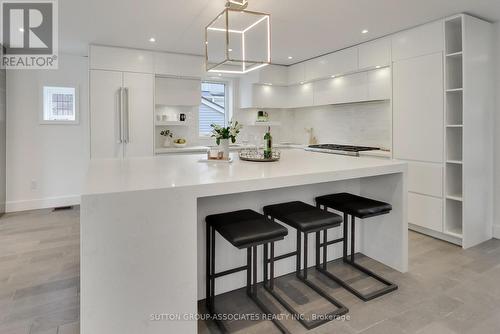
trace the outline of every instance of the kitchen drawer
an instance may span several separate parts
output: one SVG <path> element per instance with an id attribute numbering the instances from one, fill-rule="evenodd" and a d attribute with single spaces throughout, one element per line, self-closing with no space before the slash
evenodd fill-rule
<path id="1" fill-rule="evenodd" d="M 412 224 L 443 233 L 443 200 L 428 196 L 412 193 L 408 193 L 408 222 Z"/>
<path id="2" fill-rule="evenodd" d="M 438 197 L 443 197 L 443 166 L 440 164 L 412 162 L 408 162 L 408 191 Z"/>

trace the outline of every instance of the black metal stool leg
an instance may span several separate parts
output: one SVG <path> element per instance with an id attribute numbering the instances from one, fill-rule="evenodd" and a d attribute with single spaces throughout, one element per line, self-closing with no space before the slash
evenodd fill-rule
<path id="1" fill-rule="evenodd" d="M 292 256 L 296 256 L 296 276 L 306 285 L 337 308 L 334 312 L 329 313 L 318 319 L 310 321 L 306 321 L 301 314 L 294 309 L 291 305 L 274 290 L 274 246 L 271 242 L 271 254 L 269 260 L 270 268 L 269 286 L 264 284 L 264 288 L 289 312 L 308 330 L 315 328 L 334 319 L 339 316 L 346 314 L 348 310 L 344 305 L 329 295 L 323 290 L 307 279 L 308 270 L 307 269 L 308 262 L 307 258 L 308 250 L 308 234 L 304 232 L 304 267 L 302 267 L 302 232 L 296 229 L 297 237 L 296 252 L 285 254 L 278 257 L 281 260 Z M 319 242 L 316 246 L 316 254 L 319 254 Z M 319 232 L 316 236 L 316 240 L 320 239 Z M 305 274 L 300 274 L 302 270 Z"/>
<path id="2" fill-rule="evenodd" d="M 351 216 L 351 257 L 350 261 L 353 262 L 354 262 L 355 258 L 355 218 L 352 214 Z"/>
<path id="3" fill-rule="evenodd" d="M 364 301 L 368 301 L 393 291 L 398 289 L 398 286 L 380 276 L 368 269 L 356 263 L 355 262 L 355 216 L 351 215 L 350 242 L 350 259 L 348 256 L 348 249 L 347 244 L 349 239 L 348 234 L 349 230 L 348 223 L 348 215 L 344 212 L 343 251 L 343 261 L 360 271 L 377 280 L 385 285 L 383 288 L 367 294 L 364 294 L 359 291 L 340 278 L 326 270 L 325 267 L 319 269 L 318 271 L 337 283 L 359 298 Z"/>
<path id="4" fill-rule="evenodd" d="M 214 309 L 215 289 L 215 228 L 212 227 L 211 230 L 211 271 L 210 269 L 211 275 L 211 280 L 210 285 L 211 283 L 210 291 L 211 289 L 210 296 L 210 300 L 211 312 L 214 313 Z"/>
<path id="5" fill-rule="evenodd" d="M 348 216 L 345 212 L 344 214 L 343 229 L 343 261 L 345 262 L 347 261 L 348 247 Z"/>
<path id="6" fill-rule="evenodd" d="M 274 287 L 274 249 L 274 242 L 272 242 L 270 246 L 270 251 L 271 255 L 270 262 L 270 276 L 271 274 L 270 282 L 270 286 L 272 290 Z"/>
<path id="7" fill-rule="evenodd" d="M 263 258 L 264 262 L 263 273 L 263 284 L 266 285 L 267 285 L 268 279 L 268 264 L 269 266 L 268 259 L 268 244 L 264 244 L 262 245 L 263 251 Z"/>
<path id="8" fill-rule="evenodd" d="M 315 246 L 315 252 L 316 268 L 319 268 L 320 266 L 320 231 L 319 231 L 315 233 L 316 237 Z"/>
<path id="9" fill-rule="evenodd" d="M 327 263 L 327 230 L 323 230 L 323 269 L 327 270 L 326 269 Z"/>
<path id="10" fill-rule="evenodd" d="M 301 266 L 301 259 L 302 255 L 301 248 L 302 244 L 301 237 L 301 232 L 298 230 L 296 230 L 297 235 L 296 240 L 297 238 L 296 245 L 297 252 L 296 259 L 296 276 L 298 277 L 300 276 Z"/>
<path id="11" fill-rule="evenodd" d="M 211 244 L 210 237 L 210 233 L 211 233 L 209 224 L 206 224 L 206 306 L 208 311 L 210 312 L 211 307 L 210 306 L 211 294 L 210 296 L 211 290 L 211 259 L 210 255 L 211 253 L 210 242 Z"/>

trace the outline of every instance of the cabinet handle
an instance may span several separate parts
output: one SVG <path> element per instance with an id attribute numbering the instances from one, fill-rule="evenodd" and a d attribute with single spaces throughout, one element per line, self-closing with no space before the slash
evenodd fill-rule
<path id="1" fill-rule="evenodd" d="M 119 137 L 117 141 L 117 143 L 123 143 L 123 88 L 120 87 L 119 92 L 118 111 L 119 133 Z"/>
<path id="2" fill-rule="evenodd" d="M 124 108 L 126 117 L 125 115 L 125 118 L 126 124 L 124 128 L 125 128 L 125 143 L 130 143 L 130 123 L 129 104 L 129 88 L 124 88 L 125 96 L 125 106 Z"/>

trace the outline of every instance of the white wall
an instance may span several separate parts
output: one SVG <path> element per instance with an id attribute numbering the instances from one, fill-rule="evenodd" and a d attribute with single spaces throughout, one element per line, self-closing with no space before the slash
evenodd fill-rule
<path id="1" fill-rule="evenodd" d="M 495 156 L 494 175 L 495 182 L 494 193 L 494 227 L 493 236 L 500 239 L 500 22 L 495 23 L 496 43 L 495 49 L 496 53 L 494 58 L 496 62 L 496 85 L 495 89 L 496 95 L 496 110 L 495 114 L 494 137 L 495 135 L 494 144 L 494 152 Z"/>
<path id="2" fill-rule="evenodd" d="M 7 211 L 16 211 L 66 205 L 79 203 L 82 184 L 89 159 L 88 100 L 88 62 L 86 57 L 60 54 L 58 70 L 9 70 L 7 76 Z M 79 105 L 80 121 L 78 125 L 39 125 L 39 117 L 42 106 L 41 94 L 43 85 L 66 85 L 64 84 L 77 85 L 79 92 Z"/>

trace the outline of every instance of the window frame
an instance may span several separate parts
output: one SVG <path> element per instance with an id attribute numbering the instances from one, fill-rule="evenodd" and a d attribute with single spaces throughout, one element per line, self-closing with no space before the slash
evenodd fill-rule
<path id="1" fill-rule="evenodd" d="M 209 79 L 202 79 L 200 85 L 200 93 L 201 91 L 201 86 L 203 83 L 224 84 L 225 88 L 225 98 L 224 111 L 225 109 L 224 118 L 224 122 L 225 122 L 224 126 L 228 126 L 228 124 L 231 118 L 229 114 L 232 114 L 232 103 L 233 105 L 232 96 L 232 91 L 233 87 L 232 85 L 232 81 L 219 79 L 207 78 Z M 199 115 L 200 109 L 198 106 L 198 110 L 197 129 L 198 137 L 203 140 L 210 139 L 212 134 L 201 134 L 199 130 L 200 123 L 200 119 Z M 201 93 L 200 95 L 200 102 L 201 100 Z"/>
<path id="2" fill-rule="evenodd" d="M 80 125 L 79 97 L 79 89 L 78 85 L 72 84 L 66 84 L 62 83 L 57 84 L 45 83 L 40 86 L 40 99 L 41 109 L 39 115 L 39 124 L 44 125 Z M 46 103 L 45 98 L 45 88 L 69 88 L 74 89 L 75 120 L 44 120 Z"/>

